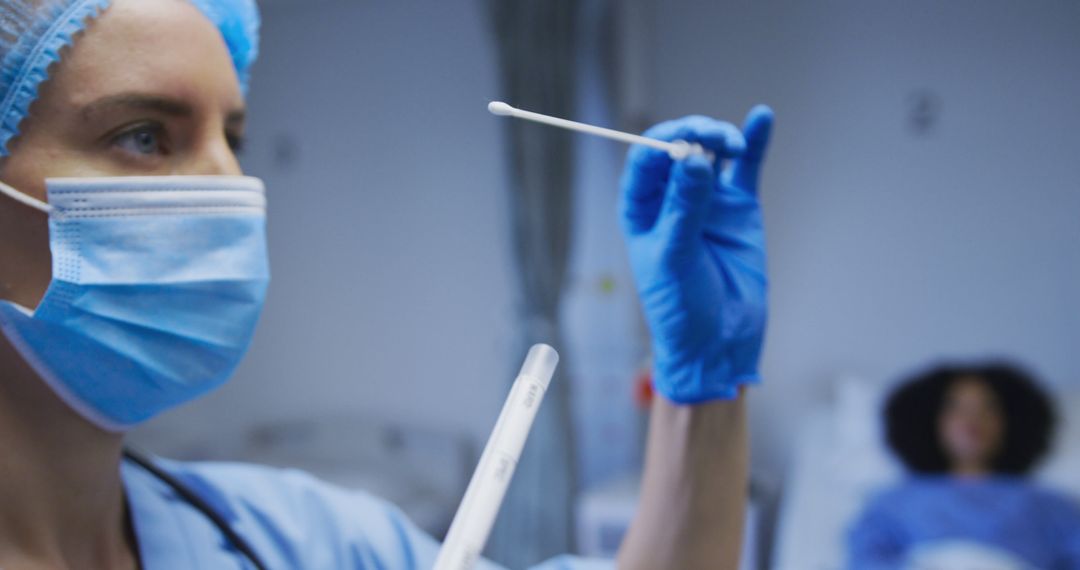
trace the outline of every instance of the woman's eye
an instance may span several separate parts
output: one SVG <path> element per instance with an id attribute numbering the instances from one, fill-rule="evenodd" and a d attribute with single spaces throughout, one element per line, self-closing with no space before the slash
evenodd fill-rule
<path id="1" fill-rule="evenodd" d="M 116 136 L 112 142 L 115 146 L 127 152 L 139 155 L 158 155 L 164 152 L 160 127 L 150 126 L 144 126 L 127 131 Z"/>

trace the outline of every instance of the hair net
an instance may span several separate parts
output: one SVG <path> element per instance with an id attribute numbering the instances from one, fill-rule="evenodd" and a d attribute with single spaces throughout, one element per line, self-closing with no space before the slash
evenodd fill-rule
<path id="1" fill-rule="evenodd" d="M 250 74 L 250 67 L 257 58 L 260 20 L 255 0 L 188 0 L 201 10 L 219 29 L 230 51 L 234 65 L 237 71 L 242 90 L 246 93 Z"/>
<path id="2" fill-rule="evenodd" d="M 7 156 L 9 143 L 19 132 L 20 123 L 26 117 L 42 83 L 48 78 L 50 65 L 60 60 L 63 48 L 72 45 L 77 34 L 84 29 L 89 21 L 100 14 L 113 0 L 0 0 L 0 157 Z M 257 57 L 259 18 L 255 0 L 189 0 L 218 27 L 228 47 L 243 90 L 246 94 L 250 67 Z"/>

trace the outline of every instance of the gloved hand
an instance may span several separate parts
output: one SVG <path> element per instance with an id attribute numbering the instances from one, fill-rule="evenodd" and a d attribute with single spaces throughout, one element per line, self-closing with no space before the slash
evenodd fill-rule
<path id="1" fill-rule="evenodd" d="M 757 106 L 749 112 L 742 134 L 735 126 L 698 115 L 660 124 L 647 131 L 646 136 L 667 140 L 680 139 L 700 144 L 717 155 L 715 165 L 699 153 L 676 163 L 664 151 L 638 146 L 630 151 L 622 184 L 622 220 L 636 284 L 652 336 L 655 389 L 675 403 L 692 403 L 736 397 L 739 385 L 758 382 L 758 364 L 766 323 L 766 276 L 764 235 L 757 193 L 759 172 L 771 131 L 773 112 L 766 106 Z"/>

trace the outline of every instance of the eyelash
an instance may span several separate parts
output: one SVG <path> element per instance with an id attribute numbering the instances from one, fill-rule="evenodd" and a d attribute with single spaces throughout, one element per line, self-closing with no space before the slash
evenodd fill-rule
<path id="1" fill-rule="evenodd" d="M 141 123 L 125 128 L 121 131 L 109 137 L 110 146 L 119 146 L 123 140 L 141 133 L 149 132 L 155 135 L 158 139 L 158 143 L 159 147 L 167 147 L 167 130 L 164 125 L 157 123 Z M 224 135 L 227 143 L 234 155 L 238 156 L 242 154 L 247 141 L 244 136 L 239 134 L 226 132 Z M 140 156 L 148 156 L 144 154 L 127 151 L 132 154 L 137 154 Z M 167 151 L 160 154 L 168 154 Z"/>
<path id="2" fill-rule="evenodd" d="M 142 122 L 128 127 L 117 133 L 109 138 L 110 145 L 118 148 L 122 151 L 141 158 L 151 156 L 147 153 L 142 153 L 128 149 L 122 148 L 123 142 L 139 134 L 146 133 L 152 134 L 155 138 L 157 149 L 156 155 L 168 154 L 168 147 L 165 127 L 162 124 Z"/>

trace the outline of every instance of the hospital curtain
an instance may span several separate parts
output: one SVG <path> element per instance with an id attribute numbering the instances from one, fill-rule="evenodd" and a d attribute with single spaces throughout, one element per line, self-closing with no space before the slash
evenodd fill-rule
<path id="1" fill-rule="evenodd" d="M 559 312 L 570 247 L 573 166 L 572 139 L 568 132 L 518 121 L 504 121 L 507 147 L 510 230 L 517 278 L 520 342 L 517 356 L 523 357 L 529 345 L 544 341 L 560 349 Z M 523 568 L 572 549 L 574 476 L 570 389 L 566 374 L 557 374 L 550 386 L 518 466 L 487 549 L 488 556 L 510 568 Z M 579 16 L 576 0 L 487 0 L 485 5 L 495 41 L 501 97 L 514 106 L 564 117 L 575 115 L 576 28 Z M 563 361 L 560 370 L 569 369 Z"/>

